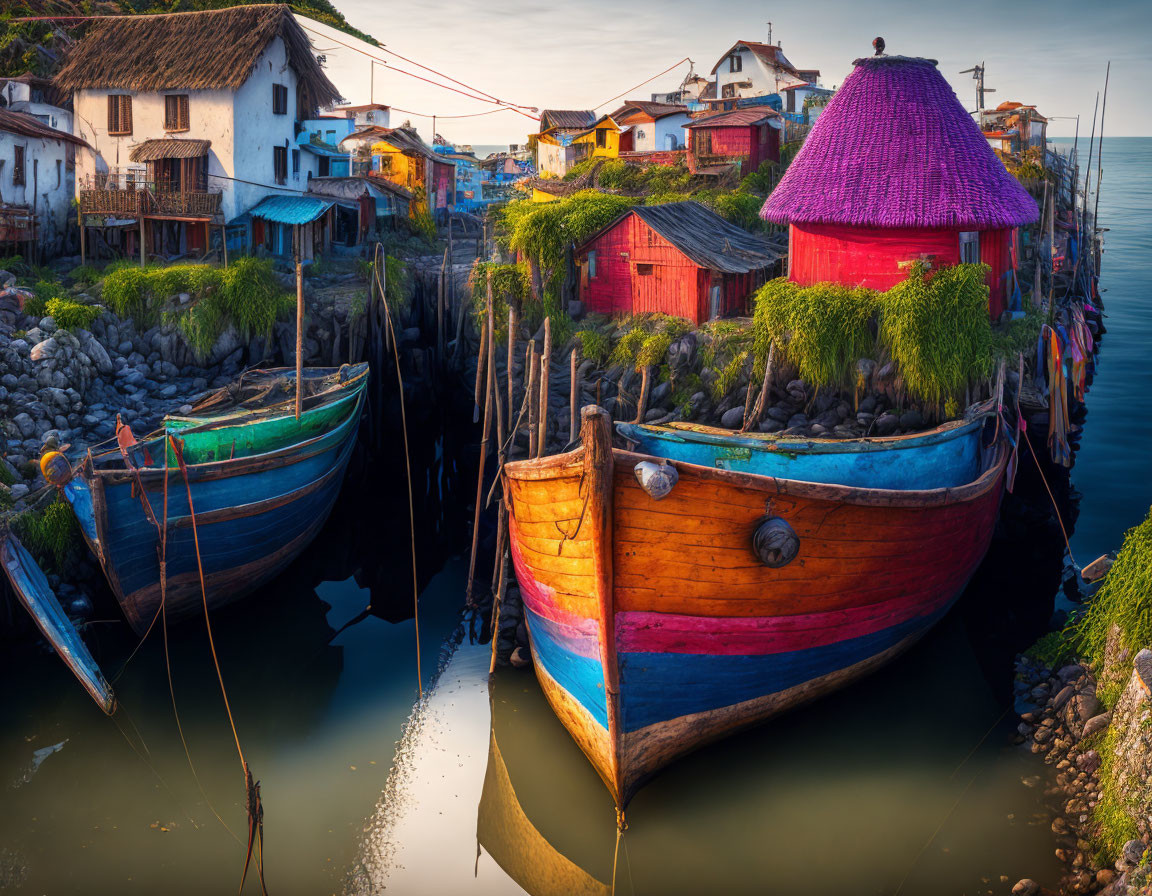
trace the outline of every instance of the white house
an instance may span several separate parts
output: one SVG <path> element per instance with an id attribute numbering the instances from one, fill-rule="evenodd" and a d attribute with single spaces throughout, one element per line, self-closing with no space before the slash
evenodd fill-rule
<path id="1" fill-rule="evenodd" d="M 86 225 L 127 229 L 125 250 L 135 252 L 137 235 L 143 233 L 147 252 L 165 255 L 203 252 L 211 242 L 211 228 L 237 222 L 248 227 L 244 214 L 269 195 L 301 196 L 320 167 L 317 155 L 302 150 L 297 140 L 300 123 L 340 100 L 339 93 L 322 70 L 308 38 L 285 5 L 252 5 L 200 12 L 99 18 L 69 53 L 54 82 L 58 88 L 72 92 L 76 134 L 93 146 L 96 153 L 77 167 L 77 194 Z"/>
<path id="2" fill-rule="evenodd" d="M 50 80 L 26 72 L 19 76 L 0 79 L 0 104 L 13 111 L 23 112 L 31 115 L 50 127 L 61 131 L 72 132 L 72 112 L 56 102 L 59 98 Z"/>
<path id="3" fill-rule="evenodd" d="M 721 57 L 712 70 L 716 83 L 716 100 L 720 102 L 746 97 L 756 97 L 779 94 L 782 89 L 792 84 L 805 83 L 805 79 L 797 68 L 784 55 L 779 45 L 745 41 L 738 41 Z M 812 70 L 805 73 L 818 76 L 819 72 Z"/>
<path id="4" fill-rule="evenodd" d="M 71 214 L 70 206 L 73 193 L 73 170 L 78 148 L 82 155 L 90 155 L 87 144 L 72 134 L 54 129 L 26 113 L 0 109 L 0 244 L 2 252 L 22 251 L 33 241 L 37 242 L 45 256 L 51 257 L 65 251 Z"/>
<path id="5" fill-rule="evenodd" d="M 354 122 L 352 130 L 375 126 L 385 128 L 390 128 L 390 106 L 382 104 L 370 103 L 361 105 L 344 105 L 336 106 L 332 111 L 332 115 L 342 115 Z"/>
<path id="6" fill-rule="evenodd" d="M 626 148 L 622 144 L 622 151 L 641 151 L 675 150 L 685 148 L 685 127 L 691 120 L 687 106 L 639 100 L 628 100 L 611 116 L 623 130 L 631 129 L 631 145 Z"/>

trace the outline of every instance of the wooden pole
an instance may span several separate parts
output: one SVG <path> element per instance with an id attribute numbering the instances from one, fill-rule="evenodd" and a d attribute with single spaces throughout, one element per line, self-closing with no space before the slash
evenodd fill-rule
<path id="1" fill-rule="evenodd" d="M 146 240 L 146 229 L 145 220 L 141 215 L 140 220 L 140 266 L 143 268 L 146 264 L 146 250 L 145 246 Z"/>
<path id="2" fill-rule="evenodd" d="M 295 416 L 298 421 L 302 411 L 303 369 L 303 345 L 304 311 L 302 266 L 299 236 L 299 225 L 294 225 L 293 241 L 294 245 L 297 296 L 296 333 L 296 385 Z"/>
<path id="3" fill-rule="evenodd" d="M 493 354 L 488 352 L 485 398 L 479 463 L 475 501 L 471 551 L 465 603 L 471 607 L 478 540 L 478 529 L 483 497 L 483 482 L 489 444 L 489 435 L 491 427 L 491 398 L 495 389 L 494 380 L 495 368 Z M 493 322 L 493 310 L 489 302 L 486 329 L 488 340 L 492 340 Z"/>
<path id="4" fill-rule="evenodd" d="M 481 394 L 481 390 L 488 351 L 487 332 L 486 328 L 481 331 L 477 371 L 474 393 L 474 400 L 473 423 L 477 422 L 479 418 Z"/>
<path id="5" fill-rule="evenodd" d="M 510 302 L 509 306 L 508 329 L 508 339 L 506 360 L 507 370 L 507 404 L 510 426 L 514 425 L 511 418 L 515 407 L 514 372 L 515 349 L 518 326 L 518 317 L 515 309 Z"/>
<path id="6" fill-rule="evenodd" d="M 637 410 L 634 423 L 642 423 L 646 410 L 650 386 L 650 367 L 645 365 L 641 373 L 642 377 L 641 390 L 637 405 Z"/>
<path id="7" fill-rule="evenodd" d="M 746 415 L 742 431 L 747 431 L 753 426 L 758 425 L 762 419 L 766 406 L 772 379 L 774 364 L 774 340 L 770 345 L 761 389 L 754 406 L 751 415 Z"/>
<path id="8" fill-rule="evenodd" d="M 577 436 L 578 416 L 578 403 L 580 394 L 578 376 L 577 351 L 574 347 L 570 356 L 570 410 L 569 443 L 574 442 Z"/>
<path id="9" fill-rule="evenodd" d="M 541 360 L 540 387 L 540 405 L 537 436 L 537 457 L 544 456 L 547 440 L 547 434 L 551 348 L 551 319 L 545 316 L 544 327 L 544 342 Z"/>
<path id="10" fill-rule="evenodd" d="M 228 265 L 227 236 L 226 226 L 221 225 L 221 227 L 223 258 L 224 268 L 227 269 Z"/>
<path id="11" fill-rule="evenodd" d="M 1100 120 L 1100 132 L 1097 156 L 1097 175 L 1096 194 L 1093 215 L 1093 245 L 1095 250 L 1095 233 L 1099 227 L 1097 219 L 1102 178 L 1102 159 L 1104 126 L 1110 70 L 1110 60 L 1106 69 L 1106 78 Z"/>
<path id="12" fill-rule="evenodd" d="M 78 212 L 78 221 L 80 233 L 80 240 L 81 262 L 82 266 L 86 264 L 86 244 L 85 233 L 86 229 L 82 213 Z"/>
<path id="13" fill-rule="evenodd" d="M 600 623 L 598 634 L 607 708 L 608 758 L 608 783 L 617 805 L 618 824 L 623 828 L 624 820 L 621 808 L 625 798 L 620 758 L 621 744 L 619 689 L 619 670 L 616 651 L 612 550 L 613 542 L 613 457 L 609 416 L 601 407 L 589 406 L 581 411 L 583 452 L 583 489 L 586 502 L 586 518 L 590 526 L 594 576 L 593 583 Z"/>
<path id="14" fill-rule="evenodd" d="M 445 250 L 441 267 L 437 295 L 436 324 L 436 348 L 438 362 L 443 363 L 445 351 L 445 327 L 444 318 L 446 298 L 446 281 L 449 253 Z"/>
<path id="15" fill-rule="evenodd" d="M 505 428 L 505 417 L 500 386 L 496 367 L 494 307 L 492 288 L 492 273 L 490 268 L 487 273 L 488 337 L 492 346 L 490 366 L 493 372 L 493 380 L 491 400 L 494 402 L 496 410 L 496 424 L 497 444 L 500 461 L 502 467 L 504 456 Z M 512 407 L 508 406 L 508 416 L 512 414 Z"/>
<path id="16" fill-rule="evenodd" d="M 526 398 L 528 402 L 528 458 L 535 458 L 538 454 L 537 441 L 538 429 L 538 406 L 539 392 L 537 388 L 537 382 L 539 374 L 539 365 L 534 341 L 528 341 L 528 355 L 526 359 L 526 366 L 528 370 L 528 376 L 526 388 L 527 392 Z"/>
<path id="17" fill-rule="evenodd" d="M 749 421 L 752 415 L 752 411 L 755 392 L 753 379 L 754 365 L 750 375 L 746 390 L 746 398 L 742 418 L 741 432 L 746 431 L 749 425 Z"/>

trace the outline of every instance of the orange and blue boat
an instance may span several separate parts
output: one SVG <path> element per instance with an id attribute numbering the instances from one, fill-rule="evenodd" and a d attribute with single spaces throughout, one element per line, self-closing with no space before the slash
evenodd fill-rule
<path id="1" fill-rule="evenodd" d="M 986 554 L 998 514 L 1009 451 L 1001 440 L 983 449 L 979 471 L 969 482 L 954 488 L 895 490 L 789 480 L 673 461 L 612 448 L 609 415 L 590 406 L 582 412 L 582 445 L 573 452 L 508 464 L 504 469 L 512 554 L 523 600 L 537 678 L 551 706 L 603 779 L 621 812 L 645 780 L 671 761 L 699 746 L 839 688 L 887 663 L 914 643 L 949 610 Z"/>

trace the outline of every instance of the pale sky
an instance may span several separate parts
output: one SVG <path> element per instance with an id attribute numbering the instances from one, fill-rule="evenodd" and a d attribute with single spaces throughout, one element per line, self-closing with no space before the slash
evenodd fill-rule
<path id="1" fill-rule="evenodd" d="M 1106 61 L 1112 61 L 1105 132 L 1108 136 L 1152 136 L 1152 106 L 1145 97 L 1152 80 L 1152 2 L 1145 0 L 1084 4 L 1061 1 L 970 0 L 963 2 L 892 0 L 871 4 L 842 0 L 809 0 L 776 5 L 739 0 L 713 4 L 694 0 L 583 0 L 561 4 L 536 0 L 438 0 L 402 5 L 369 0 L 334 0 L 349 22 L 386 45 L 379 53 L 391 65 L 429 78 L 434 76 L 389 54 L 389 49 L 506 101 L 542 108 L 591 108 L 626 90 L 629 98 L 647 98 L 651 92 L 675 89 L 687 71 L 687 64 L 636 90 L 628 89 L 685 57 L 693 59 L 696 72 L 707 77 L 720 56 L 737 40 L 766 40 L 770 20 L 773 39 L 797 68 L 820 68 L 825 86 L 837 86 L 850 71 L 852 58 L 870 54 L 873 37 L 884 36 L 888 53 L 933 57 L 964 103 L 975 109 L 975 82 L 958 72 L 982 61 L 986 64 L 987 106 L 1010 99 L 1035 105 L 1047 116 L 1081 116 L 1081 137 L 1091 129 L 1094 98 L 1103 89 Z M 374 100 L 422 114 L 455 115 L 487 111 L 493 107 L 377 65 Z M 476 144 L 523 143 L 533 123 L 510 111 L 475 118 L 438 120 L 437 131 L 451 141 Z M 316 49 L 328 56 L 327 72 L 347 99 L 358 104 L 369 100 L 369 59 L 311 33 Z M 394 112 L 393 126 L 409 117 L 427 139 L 432 134 L 429 119 Z M 1049 136 L 1071 136 L 1076 122 L 1058 119 L 1050 123 Z M 326 29 L 339 40 L 358 45 L 354 38 Z M 598 110 L 611 112 L 615 102 Z"/>

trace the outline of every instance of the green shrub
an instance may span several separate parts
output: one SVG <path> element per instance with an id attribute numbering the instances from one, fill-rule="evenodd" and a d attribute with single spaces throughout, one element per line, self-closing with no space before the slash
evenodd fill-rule
<path id="1" fill-rule="evenodd" d="M 90 285 L 98 281 L 101 275 L 99 271 L 92 265 L 85 264 L 77 267 L 70 271 L 69 276 L 75 283 L 86 285 Z"/>
<path id="2" fill-rule="evenodd" d="M 966 387 L 972 382 L 991 375 L 993 363 L 991 327 L 988 314 L 989 290 L 985 282 L 988 266 L 967 264 L 941 268 L 929 277 L 923 266 L 913 265 L 908 278 L 881 295 L 880 339 L 885 349 L 896 362 L 909 392 L 941 412 L 948 403 L 956 404 L 964 398 Z"/>
<path id="3" fill-rule="evenodd" d="M 509 307 L 514 307 L 520 316 L 531 299 L 531 287 L 526 266 L 519 264 L 505 264 L 494 262 L 481 262 L 473 266 L 469 281 L 474 326 L 477 333 L 483 332 L 487 325 L 487 290 L 488 274 L 491 272 L 495 335 L 498 343 L 506 342 Z"/>
<path id="4" fill-rule="evenodd" d="M 25 276 L 30 273 L 31 269 L 26 260 L 20 256 L 16 255 L 0 256 L 0 269 L 8 272 L 17 277 Z"/>
<path id="5" fill-rule="evenodd" d="M 859 358 L 875 356 L 876 347 L 873 326 L 879 303 L 877 293 L 871 290 L 826 283 L 804 288 L 782 278 L 766 283 L 755 296 L 754 329 L 754 346 L 757 364 L 762 366 L 766 361 L 769 345 L 774 341 L 780 357 L 796 366 L 801 377 L 810 384 L 827 387 L 848 387 L 853 381 L 855 363 Z"/>
<path id="6" fill-rule="evenodd" d="M 24 302 L 24 313 L 37 318 L 42 318 L 49 314 L 48 305 L 51 300 L 67 296 L 64 289 L 54 281 L 41 279 L 33 285 L 33 297 Z"/>
<path id="7" fill-rule="evenodd" d="M 58 573 L 66 569 L 75 552 L 80 548 L 80 531 L 75 515 L 67 503 L 59 499 L 41 510 L 23 513 L 13 521 L 13 529 L 28 550 L 47 571 Z"/>
<path id="8" fill-rule="evenodd" d="M 585 326 L 578 330 L 575 335 L 580 344 L 582 357 L 592 361 L 596 367 L 601 368 L 606 366 L 612 353 L 612 347 L 610 338 L 600 330 L 589 326 Z"/>
<path id="9" fill-rule="evenodd" d="M 86 305 L 71 299 L 61 297 L 50 299 L 47 303 L 46 308 L 48 313 L 54 320 L 59 328 L 67 330 L 83 330 L 90 329 L 94 321 L 101 315 L 102 309 L 97 306 Z"/>
<path id="10" fill-rule="evenodd" d="M 1133 650 L 1152 645 L 1152 511 L 1142 523 L 1128 531 L 1115 563 L 1075 627 L 1078 653 L 1099 669 L 1103 661 L 1108 632 L 1114 623 L 1119 627 L 1124 645 Z M 1101 688 L 1101 700 L 1111 709 L 1119 695 L 1116 688 Z"/>

